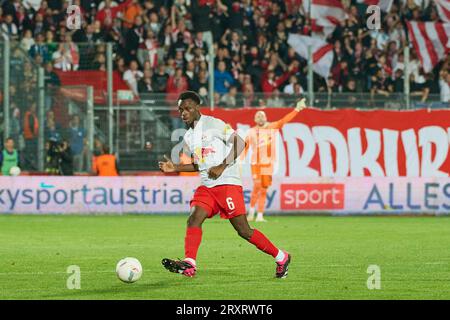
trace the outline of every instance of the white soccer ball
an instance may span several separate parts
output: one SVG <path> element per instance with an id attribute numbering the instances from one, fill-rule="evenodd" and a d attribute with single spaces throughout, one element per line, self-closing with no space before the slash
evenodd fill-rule
<path id="1" fill-rule="evenodd" d="M 19 176 L 21 172 L 21 170 L 18 166 L 15 166 L 11 167 L 9 172 L 11 176 Z"/>
<path id="2" fill-rule="evenodd" d="M 140 262 L 135 258 L 130 257 L 126 257 L 121 260 L 117 263 L 116 270 L 117 275 L 120 280 L 127 283 L 131 283 L 135 282 L 141 278 L 143 270 Z"/>

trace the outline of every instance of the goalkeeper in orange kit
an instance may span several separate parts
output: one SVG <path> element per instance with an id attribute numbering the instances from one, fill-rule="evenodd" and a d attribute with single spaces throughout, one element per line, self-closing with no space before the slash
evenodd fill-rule
<path id="1" fill-rule="evenodd" d="M 264 111 L 258 111 L 255 115 L 255 120 L 256 126 L 250 129 L 246 138 L 246 146 L 243 153 L 242 158 L 245 158 L 250 147 L 252 148 L 251 167 L 252 176 L 254 185 L 251 196 L 250 207 L 247 218 L 250 222 L 254 220 L 256 203 L 257 205 L 257 213 L 256 222 L 265 222 L 263 215 L 266 201 L 267 189 L 272 185 L 273 165 L 275 160 L 276 134 L 284 125 L 290 121 L 302 110 L 306 108 L 305 99 L 303 98 L 297 102 L 295 109 L 276 122 L 268 122 Z"/>

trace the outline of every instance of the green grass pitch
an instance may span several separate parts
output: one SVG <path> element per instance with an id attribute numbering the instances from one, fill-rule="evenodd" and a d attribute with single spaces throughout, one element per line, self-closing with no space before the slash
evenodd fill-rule
<path id="1" fill-rule="evenodd" d="M 252 224 L 267 235 L 276 244 L 290 251 L 293 257 L 288 279 L 274 279 L 275 265 L 273 259 L 238 237 L 229 222 L 215 217 L 204 224 L 203 241 L 199 251 L 197 278 L 187 278 L 166 271 L 161 264 L 161 258 L 183 258 L 184 237 L 186 216 L 8 216 L 2 215 L 0 221 L 0 299 L 383 299 L 450 299 L 450 218 L 446 217 L 268 217 L 270 222 L 263 224 Z M 115 274 L 115 266 L 118 260 L 126 256 L 136 257 L 141 261 L 144 271 L 142 278 L 134 284 L 126 284 L 119 281 Z M 69 276 L 66 272 L 68 265 L 79 265 L 81 272 L 81 290 L 67 290 L 66 283 Z M 381 290 L 368 290 L 367 285 L 369 265 L 379 265 L 381 273 Z"/>

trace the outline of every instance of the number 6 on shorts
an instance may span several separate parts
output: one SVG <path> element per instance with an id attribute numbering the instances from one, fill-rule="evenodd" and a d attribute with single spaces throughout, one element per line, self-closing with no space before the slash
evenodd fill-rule
<path id="1" fill-rule="evenodd" d="M 229 198 L 226 198 L 226 200 L 228 207 L 230 210 L 234 210 L 235 208 L 235 204 L 234 206 L 233 199 L 231 197 L 227 197 Z"/>

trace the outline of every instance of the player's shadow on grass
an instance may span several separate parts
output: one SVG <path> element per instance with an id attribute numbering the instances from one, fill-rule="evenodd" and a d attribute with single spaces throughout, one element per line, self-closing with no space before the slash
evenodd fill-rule
<path id="1" fill-rule="evenodd" d="M 162 289 L 176 286 L 176 283 L 169 281 L 160 281 L 156 282 L 150 283 L 145 283 L 123 284 L 120 286 L 115 286 L 108 289 L 104 288 L 100 289 L 83 289 L 83 287 L 80 289 L 67 290 L 53 295 L 46 295 L 41 297 L 44 299 L 53 299 L 66 298 L 83 299 L 84 296 L 95 296 L 90 299 L 115 299 L 115 293 L 120 295 L 125 294 L 141 293 L 146 292 L 150 292 L 154 293 L 154 289 Z M 106 298 L 101 296 L 106 295 Z M 123 299 L 128 299 L 124 296 Z M 122 297 L 116 297 L 121 299 Z"/>

